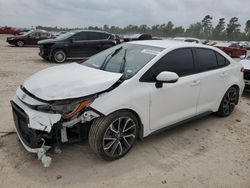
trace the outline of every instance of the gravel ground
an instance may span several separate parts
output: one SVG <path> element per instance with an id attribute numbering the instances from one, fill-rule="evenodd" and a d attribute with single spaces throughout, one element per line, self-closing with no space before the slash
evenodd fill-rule
<path id="1" fill-rule="evenodd" d="M 229 118 L 219 118 L 212 115 L 149 137 L 142 141 L 138 141 L 135 146 L 128 155 L 118 161 L 108 162 L 98 159 L 90 149 L 87 141 L 81 144 L 65 145 L 62 154 L 52 154 L 53 160 L 51 167 L 45 169 L 37 159 L 35 155 L 26 152 L 18 140 L 14 130 L 14 126 L 9 101 L 15 93 L 16 88 L 30 75 L 44 68 L 57 65 L 43 61 L 38 55 L 38 47 L 28 47 L 18 48 L 9 46 L 5 41 L 6 36 L 0 36 L 0 112 L 1 116 L 0 123 L 0 187 L 10 188 L 15 187 L 51 187 L 55 188 L 60 187 L 152 187 L 192 187 L 250 188 L 250 120 L 249 116 L 250 112 L 250 94 L 244 93 L 234 113 Z"/>

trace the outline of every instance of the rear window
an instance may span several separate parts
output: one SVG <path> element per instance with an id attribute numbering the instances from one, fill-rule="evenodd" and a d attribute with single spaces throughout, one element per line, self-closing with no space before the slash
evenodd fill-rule
<path id="1" fill-rule="evenodd" d="M 216 55 L 214 51 L 209 49 L 205 49 L 199 48 L 201 49 L 196 49 L 196 53 L 198 58 L 199 64 L 199 70 L 200 72 L 207 71 L 218 68 Z"/>
<path id="2" fill-rule="evenodd" d="M 216 52 L 217 59 L 218 65 L 219 67 L 223 67 L 229 65 L 230 64 L 228 60 L 220 54 Z"/>

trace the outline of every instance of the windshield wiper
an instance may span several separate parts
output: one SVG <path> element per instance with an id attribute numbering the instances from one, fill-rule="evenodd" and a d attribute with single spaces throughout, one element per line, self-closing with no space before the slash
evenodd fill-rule
<path id="1" fill-rule="evenodd" d="M 126 59 L 127 49 L 125 49 L 124 52 L 123 59 L 122 57 L 123 62 L 121 66 L 121 68 L 120 72 L 123 73 L 124 73 L 126 64 Z"/>
<path id="2" fill-rule="evenodd" d="M 119 52 L 123 47 L 121 47 L 117 49 L 113 52 L 107 55 L 104 60 L 100 69 L 103 70 L 105 69 L 111 58 Z M 109 59 L 107 58 L 110 57 Z"/>

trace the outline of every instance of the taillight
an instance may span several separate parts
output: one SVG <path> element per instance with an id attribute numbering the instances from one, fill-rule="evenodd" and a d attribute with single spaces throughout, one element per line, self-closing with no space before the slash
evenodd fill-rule
<path id="1" fill-rule="evenodd" d="M 244 72 L 245 71 L 244 67 L 241 67 L 241 72 Z"/>

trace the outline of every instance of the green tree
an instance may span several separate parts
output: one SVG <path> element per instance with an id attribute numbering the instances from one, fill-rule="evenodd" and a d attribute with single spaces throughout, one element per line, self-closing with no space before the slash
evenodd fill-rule
<path id="1" fill-rule="evenodd" d="M 225 38 L 225 31 L 224 33 L 225 29 L 225 18 L 220 18 L 218 23 L 214 29 L 213 32 L 213 37 L 214 39 L 218 39 L 220 40 L 224 38 Z"/>
<path id="2" fill-rule="evenodd" d="M 212 32 L 213 27 L 212 22 L 213 17 L 209 16 L 211 15 L 206 15 L 203 19 L 201 23 L 202 27 L 202 37 L 209 38 Z"/>
<path id="3" fill-rule="evenodd" d="M 200 38 L 202 33 L 202 26 L 201 22 L 196 22 L 198 23 L 191 24 L 187 30 L 186 29 L 186 34 L 189 36 L 193 37 L 197 37 Z"/>
<path id="4" fill-rule="evenodd" d="M 247 20 L 246 24 L 245 25 L 245 29 L 246 39 L 249 40 L 250 40 L 250 20 Z"/>
<path id="5" fill-rule="evenodd" d="M 241 37 L 240 28 L 241 26 L 239 22 L 238 23 L 238 19 L 237 17 L 233 17 L 233 19 L 232 17 L 227 25 L 227 29 L 226 30 L 228 39 L 232 40 L 236 40 L 239 39 L 240 35 Z"/>

